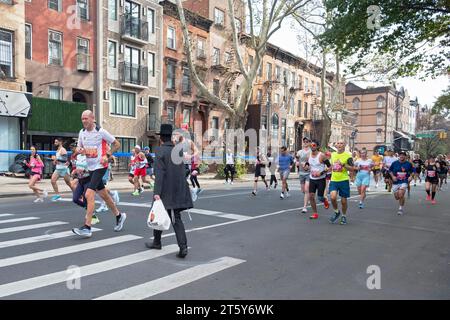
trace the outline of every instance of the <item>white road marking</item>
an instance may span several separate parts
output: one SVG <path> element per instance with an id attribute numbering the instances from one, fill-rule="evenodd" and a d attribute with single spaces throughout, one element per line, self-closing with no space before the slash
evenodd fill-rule
<path id="1" fill-rule="evenodd" d="M 94 300 L 141 300 L 185 285 L 226 269 L 243 263 L 245 260 L 238 259 L 230 257 L 223 257 L 208 263 L 198 265 L 181 271 L 167 276 L 138 285 L 103 296 L 97 298 Z"/>
<path id="2" fill-rule="evenodd" d="M 0 229 L 0 234 L 9 233 L 18 231 L 22 231 L 35 229 L 48 227 L 66 224 L 68 224 L 68 222 L 59 221 L 56 221 L 52 222 L 38 224 L 30 225 L 15 227 L 8 228 L 4 228 Z"/>
<path id="3" fill-rule="evenodd" d="M 5 217 L 12 216 L 15 214 L 6 213 L 4 214 L 0 214 L 0 217 Z"/>
<path id="4" fill-rule="evenodd" d="M 37 217 L 26 217 L 24 218 L 9 219 L 5 220 L 0 220 L 0 224 L 11 223 L 26 221 L 33 220 L 41 219 Z"/>
<path id="5" fill-rule="evenodd" d="M 60 232 L 51 234 L 46 234 L 38 236 L 23 238 L 7 241 L 0 242 L 0 248 L 4 248 L 9 247 L 21 245 L 33 243 L 50 240 L 63 238 L 75 235 L 72 231 L 62 231 L 64 232 Z M 92 228 L 92 232 L 100 231 L 102 229 Z"/>
<path id="6" fill-rule="evenodd" d="M 8 266 L 40 260 L 69 254 L 102 247 L 121 243 L 134 240 L 140 239 L 143 237 L 132 235 L 123 235 L 125 236 L 114 237 L 96 241 L 89 242 L 77 245 L 70 246 L 44 251 L 27 254 L 19 256 L 9 257 L 11 258 L 0 259 L 0 268 Z"/>
<path id="7" fill-rule="evenodd" d="M 218 211 L 207 210 L 201 209 L 193 208 L 188 210 L 191 213 L 201 214 L 204 215 L 213 216 L 235 220 L 240 220 L 240 221 L 244 220 L 248 220 L 250 217 L 248 216 L 236 214 L 220 212 Z"/>
<path id="8" fill-rule="evenodd" d="M 168 254 L 177 252 L 179 249 L 176 244 L 162 247 L 162 250 L 149 250 L 143 251 L 133 254 L 120 257 L 80 267 L 80 274 L 84 277 L 116 269 L 163 256 Z M 57 272 L 53 273 L 4 284 L 0 286 L 0 297 L 4 297 L 52 285 L 59 283 L 66 282 L 68 278 L 67 270 Z"/>

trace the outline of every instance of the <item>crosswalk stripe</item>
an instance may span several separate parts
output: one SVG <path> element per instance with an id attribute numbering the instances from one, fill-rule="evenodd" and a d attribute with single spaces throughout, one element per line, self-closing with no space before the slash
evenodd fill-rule
<path id="1" fill-rule="evenodd" d="M 149 250 L 143 251 L 133 254 L 120 257 L 80 267 L 80 275 L 84 277 L 120 268 L 137 263 L 160 257 L 178 251 L 178 245 L 173 244 L 162 248 L 162 250 Z M 57 272 L 53 273 L 4 284 L 0 286 L 0 298 L 52 285 L 59 283 L 66 282 L 69 278 L 70 274 L 67 273 L 67 270 Z"/>
<path id="2" fill-rule="evenodd" d="M 151 297 L 190 283 L 226 269 L 243 263 L 245 260 L 238 259 L 230 257 L 222 257 L 222 258 L 203 264 L 198 265 L 181 271 L 167 276 L 119 291 L 96 298 L 95 300 L 120 300 L 124 299 L 131 300 L 139 300 Z"/>
<path id="3" fill-rule="evenodd" d="M 115 237 L 86 243 L 77 245 L 70 246 L 44 251 L 27 254 L 19 256 L 9 257 L 11 258 L 0 259 L 0 268 L 3 267 L 40 260 L 52 257 L 60 256 L 78 252 L 102 247 L 125 242 L 133 240 L 141 239 L 143 237 L 132 235 L 125 235 L 123 236 Z"/>
<path id="4" fill-rule="evenodd" d="M 240 215 L 238 214 L 227 213 L 216 211 L 208 210 L 193 208 L 188 210 L 190 211 L 188 212 L 199 214 L 213 216 L 230 219 L 235 220 L 246 220 L 250 218 L 249 216 Z"/>
<path id="5" fill-rule="evenodd" d="M 26 221 L 32 220 L 36 220 L 40 218 L 36 217 L 26 217 L 24 218 L 9 219 L 5 220 L 0 220 L 0 224 L 10 223 Z"/>
<path id="6" fill-rule="evenodd" d="M 0 214 L 0 217 L 4 217 L 13 216 L 13 214 L 7 213 L 3 214 Z"/>
<path id="7" fill-rule="evenodd" d="M 63 238 L 65 237 L 74 236 L 74 233 L 71 231 L 62 231 L 64 232 L 60 232 L 51 234 L 46 234 L 38 236 L 24 238 L 7 241 L 0 242 L 0 248 L 5 248 L 10 247 L 27 244 L 33 243 L 50 240 Z M 91 231 L 94 232 L 99 231 L 102 229 L 92 228 Z"/>
<path id="8" fill-rule="evenodd" d="M 38 224 L 30 225 L 15 227 L 8 228 L 4 228 L 0 229 L 0 234 L 9 233 L 18 231 L 22 231 L 35 229 L 47 227 L 55 226 L 59 225 L 68 224 L 68 222 L 59 221 L 55 221 L 53 222 L 44 223 Z"/>

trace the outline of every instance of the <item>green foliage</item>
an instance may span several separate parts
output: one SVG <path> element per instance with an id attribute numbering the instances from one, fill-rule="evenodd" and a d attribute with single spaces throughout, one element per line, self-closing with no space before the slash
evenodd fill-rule
<path id="1" fill-rule="evenodd" d="M 350 66 L 350 72 L 355 73 L 365 67 L 364 58 L 373 53 L 383 56 L 391 57 L 395 68 L 393 76 L 415 76 L 419 74 L 423 77 L 444 74 L 450 70 L 450 52 L 448 48 L 450 44 L 450 2 L 443 0 L 351 0 L 346 1 L 338 0 L 325 0 L 327 12 L 331 12 L 330 27 L 320 36 L 322 45 L 329 46 L 339 52 L 341 59 L 356 56 L 358 61 Z M 380 7 L 380 28 L 368 28 L 368 18 L 372 21 L 373 13 L 367 13 L 368 7 L 374 5 Z"/>
<path id="2" fill-rule="evenodd" d="M 450 87 L 448 87 L 441 96 L 438 97 L 432 109 L 432 113 L 435 114 L 439 114 L 448 119 L 450 116 Z"/>
<path id="3" fill-rule="evenodd" d="M 237 178 L 239 178 L 243 176 L 243 175 L 247 173 L 247 166 L 245 162 L 239 159 L 235 161 L 235 173 L 234 177 Z M 224 169 L 226 165 L 224 164 L 219 164 L 217 167 L 217 173 L 215 178 L 218 179 L 225 179 L 225 176 Z"/>

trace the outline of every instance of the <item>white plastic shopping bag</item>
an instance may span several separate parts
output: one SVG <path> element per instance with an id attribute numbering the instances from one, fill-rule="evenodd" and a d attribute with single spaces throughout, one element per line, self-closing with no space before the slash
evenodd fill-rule
<path id="1" fill-rule="evenodd" d="M 148 215 L 147 224 L 150 228 L 158 230 L 168 230 L 170 227 L 171 221 L 169 216 L 161 200 L 155 200 Z"/>

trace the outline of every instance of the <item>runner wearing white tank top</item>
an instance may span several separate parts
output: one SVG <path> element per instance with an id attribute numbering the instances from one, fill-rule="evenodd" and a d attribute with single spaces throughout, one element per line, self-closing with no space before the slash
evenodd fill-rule
<path id="1" fill-rule="evenodd" d="M 317 191 L 319 201 L 323 202 L 326 209 L 328 209 L 329 207 L 328 199 L 324 198 L 324 194 L 326 186 L 326 179 L 327 167 L 331 166 L 329 161 L 324 154 L 318 151 L 318 144 L 312 141 L 311 146 L 311 154 L 308 160 L 308 164 L 310 169 L 309 198 L 313 212 L 309 219 L 318 219 L 317 207 L 315 197 Z"/>

